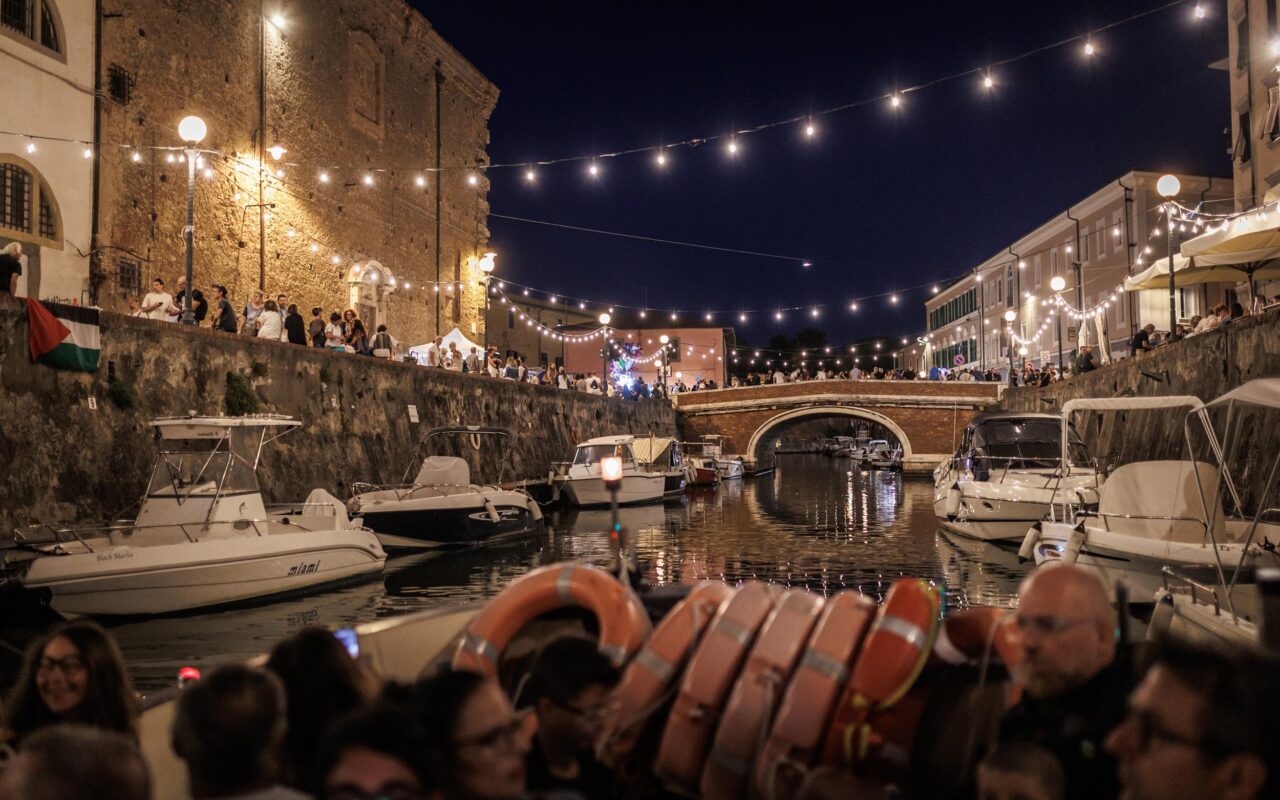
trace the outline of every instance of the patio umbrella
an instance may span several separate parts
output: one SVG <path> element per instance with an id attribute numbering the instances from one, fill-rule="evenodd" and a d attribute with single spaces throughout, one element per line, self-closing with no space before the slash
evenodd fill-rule
<path id="1" fill-rule="evenodd" d="M 1280 222 L 1270 215 L 1247 214 L 1236 218 L 1224 227 L 1207 232 L 1181 244 L 1180 254 L 1191 261 L 1190 272 L 1201 274 L 1187 276 L 1187 283 L 1204 283 L 1248 279 L 1252 297 L 1256 292 L 1256 281 L 1280 278 Z M 1178 280 L 1177 261 L 1175 257 L 1175 284 Z"/>

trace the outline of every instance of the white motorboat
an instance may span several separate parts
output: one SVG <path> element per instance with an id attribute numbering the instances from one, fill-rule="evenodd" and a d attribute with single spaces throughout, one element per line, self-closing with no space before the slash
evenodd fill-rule
<path id="1" fill-rule="evenodd" d="M 5 559 L 27 589 L 50 592 L 52 608 L 65 615 L 154 615 L 257 600 L 278 595 L 298 593 L 381 574 L 386 556 L 374 533 L 349 518 L 341 501 L 320 489 L 314 490 L 303 504 L 269 509 L 264 503 L 255 474 L 264 447 L 301 424 L 283 416 L 203 417 L 193 415 L 152 421 L 161 448 L 135 521 L 106 527 L 65 527 L 45 524 L 17 532 Z"/>
<path id="2" fill-rule="evenodd" d="M 664 478 L 664 498 L 669 500 L 682 497 L 688 484 L 688 471 L 685 463 L 681 443 L 674 438 L 649 436 L 635 437 L 631 448 L 638 464 L 644 470 L 661 473 Z"/>
<path id="3" fill-rule="evenodd" d="M 663 474 L 646 470 L 637 464 L 633 450 L 633 445 L 637 437 L 630 435 L 617 435 L 593 438 L 578 444 L 572 462 L 553 464 L 556 470 L 551 477 L 552 486 L 575 506 L 584 507 L 609 505 L 615 497 L 605 486 L 601 474 L 601 459 L 608 456 L 619 456 L 623 462 L 623 477 L 615 498 L 620 505 L 660 502 L 663 498 L 666 479 Z"/>
<path id="4" fill-rule="evenodd" d="M 1240 404 L 1280 406 L 1280 380 L 1252 381 L 1205 407 L 1196 397 L 1132 398 L 1069 401 L 1063 408 L 1063 427 L 1074 411 L 1118 412 L 1191 408 L 1184 427 L 1190 457 L 1186 460 L 1138 461 L 1114 468 L 1101 488 L 1097 510 L 1083 509 L 1041 523 L 1027 532 L 1021 552 L 1039 564 L 1058 560 L 1089 566 L 1097 570 L 1112 588 L 1123 581 L 1135 602 L 1150 602 L 1167 584 L 1166 568 L 1177 577 L 1201 585 L 1219 585 L 1229 594 L 1232 587 L 1254 583 L 1259 568 L 1280 567 L 1280 558 L 1272 543 L 1280 540 L 1280 525 L 1262 519 L 1276 513 L 1274 503 L 1266 502 L 1274 487 L 1245 486 L 1247 476 L 1258 474 L 1247 466 L 1235 471 L 1227 464 L 1245 437 L 1241 429 L 1246 420 L 1254 430 L 1262 429 L 1260 417 L 1239 411 L 1232 422 L 1231 408 Z M 1215 432 L 1208 412 L 1215 407 L 1225 410 L 1228 428 Z M 1205 434 L 1204 448 L 1193 446 L 1193 431 Z M 1238 456 L 1256 469 L 1258 452 Z M 1261 496 L 1248 497 L 1249 489 L 1262 489 Z M 1197 458 L 1197 449 L 1205 450 L 1208 460 Z M 1247 512 L 1250 503 L 1258 506 L 1256 514 Z"/>
<path id="5" fill-rule="evenodd" d="M 1069 426 L 1060 426 L 1060 418 L 1053 414 L 1005 412 L 981 414 L 968 425 L 957 453 L 934 469 L 934 511 L 940 526 L 956 534 L 986 541 L 1021 541 L 1030 525 L 1046 517 L 1055 503 L 1097 501 L 1094 494 L 1101 479 L 1094 467 L 1083 465 L 1087 460 L 1082 442 Z M 1075 453 L 1075 464 L 1064 460 L 1064 451 Z"/>
<path id="6" fill-rule="evenodd" d="M 886 470 L 901 469 L 903 456 L 902 447 L 890 445 L 886 440 L 876 440 L 871 442 L 864 452 L 860 461 L 864 468 Z"/>
<path id="7" fill-rule="evenodd" d="M 722 481 L 741 479 L 745 473 L 744 461 L 742 456 L 734 455 L 727 455 L 723 453 L 723 442 L 725 437 L 718 435 L 705 435 L 701 444 L 703 456 L 711 460 Z"/>
<path id="8" fill-rule="evenodd" d="M 361 515 L 366 525 L 374 530 L 383 546 L 390 549 L 413 549 L 458 545 L 470 545 L 537 535 L 544 529 L 541 511 L 536 501 L 523 491 L 501 488 L 502 474 L 497 477 L 498 485 L 477 485 L 472 483 L 468 461 L 454 456 L 426 455 L 437 440 L 450 436 L 462 437 L 478 449 L 484 437 L 511 443 L 512 434 L 505 429 L 474 426 L 447 426 L 433 429 L 424 434 L 400 484 L 396 486 L 376 486 L 364 483 L 354 483 L 348 509 L 354 515 Z M 499 460 L 504 469 L 509 460 L 504 452 Z"/>

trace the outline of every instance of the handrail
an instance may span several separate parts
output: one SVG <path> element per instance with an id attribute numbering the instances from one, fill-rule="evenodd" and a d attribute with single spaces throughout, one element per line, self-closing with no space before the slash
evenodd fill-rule
<path id="1" fill-rule="evenodd" d="M 66 543 L 72 541 L 78 542 L 89 552 L 96 552 L 84 538 L 106 538 L 110 540 L 113 534 L 130 535 L 137 532 L 164 529 L 179 529 L 192 544 L 197 541 L 187 529 L 195 525 L 198 530 L 206 530 L 215 526 L 255 526 L 262 524 L 285 524 L 310 533 L 312 529 L 293 521 L 285 521 L 279 518 L 217 520 L 210 522 L 179 522 L 142 525 L 86 525 L 57 527 L 49 523 L 41 523 L 14 531 L 14 540 L 0 543 L 0 548 Z M 46 531 L 50 538 L 35 538 L 23 534 L 23 531 Z"/>
<path id="2" fill-rule="evenodd" d="M 1207 593 L 1212 596 L 1215 616 L 1221 616 L 1220 602 L 1215 588 L 1202 583 L 1177 572 L 1166 564 L 1162 569 L 1162 582 L 1165 589 L 1170 591 L 1169 580 L 1173 580 L 1187 584 L 1190 588 L 1193 602 L 1198 600 L 1196 590 L 1198 589 Z"/>

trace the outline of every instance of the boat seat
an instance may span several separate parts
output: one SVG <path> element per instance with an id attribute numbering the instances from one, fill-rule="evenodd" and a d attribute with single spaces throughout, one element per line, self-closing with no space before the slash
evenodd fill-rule
<path id="1" fill-rule="evenodd" d="M 1205 542 L 1207 516 L 1200 494 L 1202 488 L 1214 512 L 1214 532 L 1219 542 L 1224 541 L 1226 528 L 1221 503 L 1217 495 L 1217 469 L 1207 463 L 1184 461 L 1139 461 L 1121 466 L 1112 472 L 1099 490 L 1099 517 L 1103 528 L 1118 533 L 1152 539 L 1191 543 Z"/>

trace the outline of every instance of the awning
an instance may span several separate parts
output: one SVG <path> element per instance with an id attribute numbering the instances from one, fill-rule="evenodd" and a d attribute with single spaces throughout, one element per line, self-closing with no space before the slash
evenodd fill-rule
<path id="1" fill-rule="evenodd" d="M 637 436 L 632 443 L 632 449 L 636 462 L 642 464 L 652 464 L 657 462 L 674 440 L 666 437 L 645 437 Z"/>
<path id="2" fill-rule="evenodd" d="M 1182 243 L 1180 250 L 1182 255 L 1195 261 L 1198 266 L 1227 265 L 1242 265 L 1269 261 L 1280 258 L 1280 215 L 1248 213 L 1235 218 L 1225 229 L 1220 227 Z"/>
<path id="3" fill-rule="evenodd" d="M 1204 262 L 1200 256 L 1190 258 L 1175 253 L 1174 258 L 1174 284 L 1178 287 L 1220 282 L 1237 283 L 1248 280 L 1265 280 L 1280 278 L 1280 262 L 1274 261 L 1255 263 L 1229 264 Z M 1124 286 L 1126 291 L 1168 289 L 1168 257 L 1163 257 L 1142 272 L 1126 279 Z"/>
<path id="4" fill-rule="evenodd" d="M 1280 408 L 1280 379 L 1270 378 L 1250 381 L 1210 402 L 1207 406 L 1216 406 L 1231 402 L 1238 402 L 1255 405 Z"/>
<path id="5" fill-rule="evenodd" d="M 473 346 L 483 359 L 484 349 L 482 345 L 471 341 L 461 332 L 459 328 L 455 327 L 447 334 L 442 337 L 443 340 L 441 346 L 443 350 L 447 351 L 450 343 L 455 343 L 458 349 L 465 357 Z M 411 347 L 409 351 L 416 358 L 425 358 L 430 342 Z"/>

